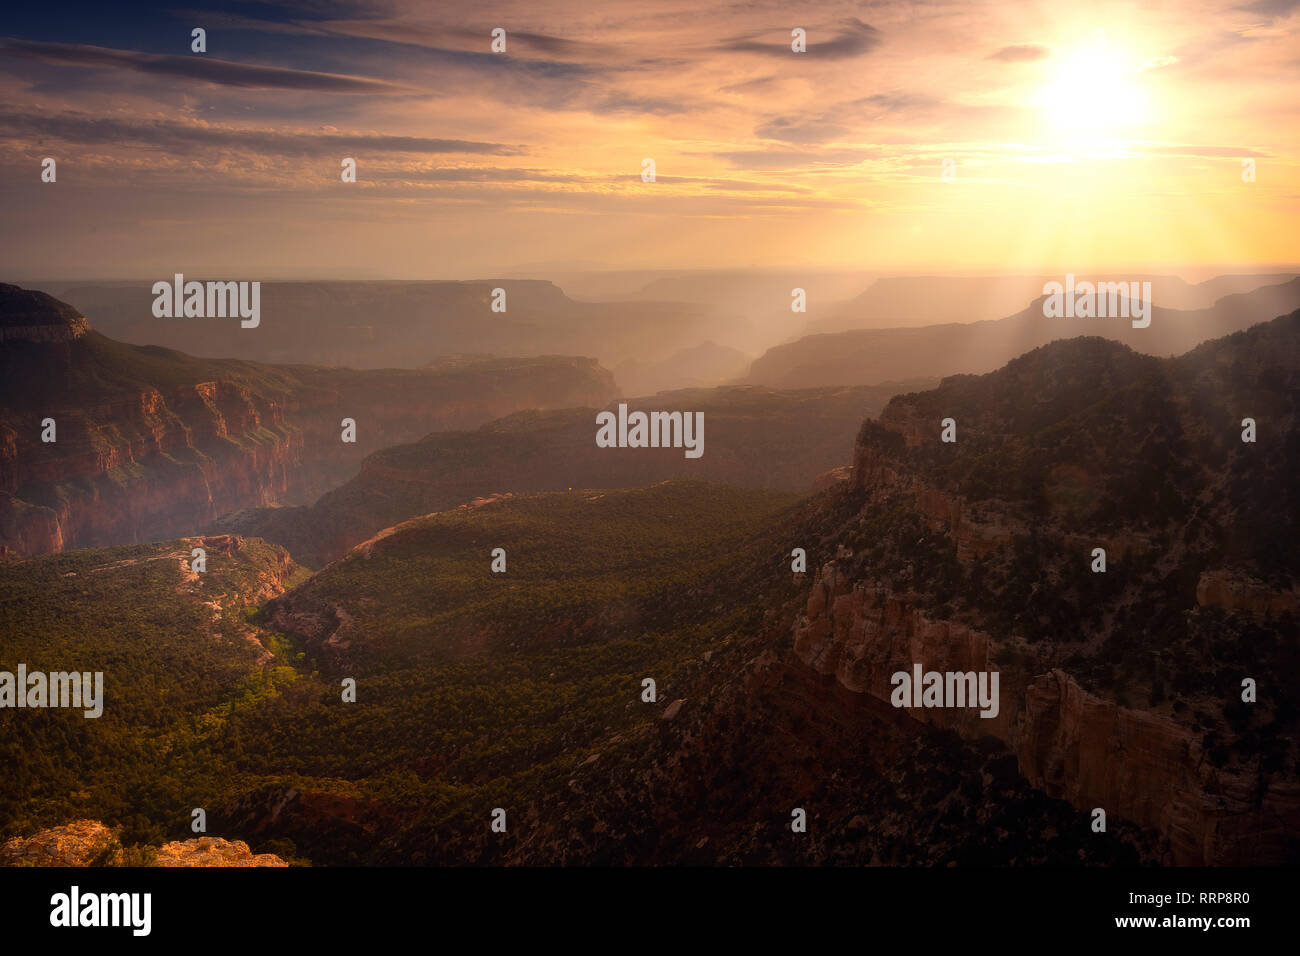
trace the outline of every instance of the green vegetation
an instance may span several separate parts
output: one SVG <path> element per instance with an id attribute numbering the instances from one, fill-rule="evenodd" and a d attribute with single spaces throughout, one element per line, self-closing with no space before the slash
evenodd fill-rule
<path id="1" fill-rule="evenodd" d="M 182 580 L 182 543 L 75 551 L 0 568 L 0 667 L 104 670 L 106 705 L 98 721 L 57 710 L 0 713 L 9 728 L 0 747 L 8 782 L 0 796 L 4 837 L 88 816 L 123 828 L 123 842 L 155 843 L 188 837 L 189 809 L 206 807 L 213 833 L 246 795 L 292 787 L 357 802 L 358 813 L 387 815 L 387 831 L 407 831 L 406 848 L 428 832 L 476 830 L 492 806 L 517 807 L 542 789 L 561 787 L 578 754 L 658 716 L 666 697 L 707 652 L 762 621 L 761 601 L 743 585 L 790 548 L 764 531 L 795 503 L 791 496 L 683 481 L 632 491 L 537 495 L 462 509 L 414 522 L 309 579 L 261 613 L 249 609 L 268 580 L 279 580 L 282 551 L 248 538 L 235 558 L 210 552 L 207 572 L 191 585 Z M 378 861 L 394 853 L 391 845 L 335 840 L 327 826 L 291 835 L 301 856 L 323 862 Z M 350 618 L 348 647 L 332 648 L 307 635 L 275 632 L 269 620 L 336 607 Z M 641 679 L 658 681 L 659 706 L 640 703 Z M 490 551 L 507 548 L 508 573 L 491 574 Z M 341 702 L 341 677 L 358 679 L 358 702 Z M 246 633 L 251 628 L 274 657 L 262 664 Z M 224 607 L 215 622 L 207 600 Z"/>
<path id="2" fill-rule="evenodd" d="M 185 541 L 70 552 L 0 567 L 0 669 L 13 672 L 22 663 L 31 671 L 103 671 L 104 710 L 101 717 L 87 720 L 79 710 L 1 710 L 0 764 L 5 767 L 5 786 L 0 789 L 0 835 L 9 836 L 88 815 L 127 825 L 131 842 L 153 842 L 167 834 L 177 835 L 198 794 L 221 783 L 222 767 L 209 764 L 195 748 L 219 732 L 230 715 L 271 695 L 290 678 L 283 668 L 258 666 L 261 650 L 249 642 L 239 610 L 276 571 L 282 551 L 249 539 L 235 562 L 213 553 L 207 573 L 188 583 L 181 564 L 190 557 Z M 218 616 L 205 602 L 217 602 L 224 608 Z"/>

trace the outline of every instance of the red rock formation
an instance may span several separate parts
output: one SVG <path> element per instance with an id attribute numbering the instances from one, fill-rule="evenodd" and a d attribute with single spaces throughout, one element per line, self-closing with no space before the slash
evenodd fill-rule
<path id="1" fill-rule="evenodd" d="M 454 383 L 440 371 L 396 371 L 390 383 L 382 372 L 356 373 L 346 370 L 310 370 L 307 386 L 290 393 L 282 403 L 233 380 L 218 380 L 165 388 L 149 387 L 87 402 L 42 407 L 39 414 L 0 408 L 0 545 L 17 557 L 71 548 L 159 540 L 192 531 L 223 514 L 250 507 L 307 502 L 355 473 L 366 454 L 377 448 L 421 437 L 432 431 L 472 427 L 523 408 L 601 404 L 613 393 L 612 377 L 590 359 L 552 360 L 550 366 L 523 359 L 517 372 L 499 372 L 480 390 L 471 381 Z M 57 442 L 41 443 L 39 421 L 48 415 L 57 421 Z M 357 421 L 357 443 L 342 443 L 340 421 L 347 416 Z"/>
<path id="2" fill-rule="evenodd" d="M 1001 708 L 995 718 L 981 718 L 977 709 L 909 708 L 906 714 L 933 726 L 952 729 L 966 737 L 995 736 L 1017 757 L 1021 774 L 1035 786 L 1085 811 L 1101 806 L 1109 815 L 1157 829 L 1168 841 L 1171 861 L 1182 865 L 1281 863 L 1281 836 L 1300 828 L 1300 785 L 1252 770 L 1240 773 L 1214 767 L 1202 755 L 1199 735 L 1168 718 L 1120 706 L 1086 691 L 1068 675 L 1022 646 L 1012 647 L 963 624 L 929 618 L 907 595 L 893 594 L 868 582 L 853 582 L 832 563 L 825 566 L 812 585 L 805 617 L 796 625 L 794 653 L 799 660 L 846 691 L 889 703 L 892 674 L 920 662 L 926 671 L 999 671 Z"/>
<path id="3" fill-rule="evenodd" d="M 94 865 L 118 866 L 127 864 L 124 851 L 111 829 L 98 821 L 82 819 L 23 838 L 13 838 L 0 847 L 0 866 L 41 866 L 84 867 Z M 273 854 L 253 854 L 246 843 L 211 837 L 166 843 L 152 853 L 153 858 L 149 865 L 164 867 L 287 867 L 287 862 Z"/>

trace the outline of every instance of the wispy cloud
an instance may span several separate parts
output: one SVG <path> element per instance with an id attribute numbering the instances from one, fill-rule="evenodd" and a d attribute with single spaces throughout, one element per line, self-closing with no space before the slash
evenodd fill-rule
<path id="1" fill-rule="evenodd" d="M 1003 62 L 1032 62 L 1047 59 L 1052 55 L 1052 47 L 1046 44 L 1036 43 L 1024 43 L 1005 46 L 989 55 L 988 59 Z"/>
<path id="2" fill-rule="evenodd" d="M 193 82 L 241 88 L 332 93 L 406 93 L 400 86 L 379 80 L 326 73 L 254 65 L 213 58 L 205 55 L 187 56 L 152 54 L 80 44 L 53 43 L 6 38 L 0 42 L 0 56 L 32 60 L 54 65 L 119 70 L 184 79 Z"/>
<path id="3" fill-rule="evenodd" d="M 1239 146 L 1226 146 L 1206 145 L 1138 143 L 1129 145 L 1134 154 L 1167 155 L 1208 158 L 1262 158 L 1271 154 L 1257 149 Z"/>
<path id="4" fill-rule="evenodd" d="M 881 32 L 870 25 L 856 18 L 850 18 L 828 39 L 822 41 L 816 28 L 808 28 L 806 56 L 825 59 L 840 59 L 857 57 L 870 52 L 880 45 L 883 40 Z M 733 38 L 719 45 L 718 49 L 733 52 L 791 55 L 791 32 L 787 31 L 781 40 L 771 40 L 759 39 L 765 34 L 750 34 Z"/>
<path id="5" fill-rule="evenodd" d="M 1254 2 L 1242 5 L 1238 9 L 1251 13 L 1276 18 L 1285 17 L 1300 8 L 1300 0 L 1254 0 Z"/>
<path id="6" fill-rule="evenodd" d="M 55 139 L 82 145 L 142 145 L 172 152 L 211 152 L 214 148 L 235 149 L 259 154 L 299 155 L 320 152 L 334 153 L 364 150 L 379 153 L 393 153 L 514 155 L 522 152 L 522 148 L 502 144 L 453 139 L 338 132 L 288 132 L 195 122 L 186 123 L 162 119 L 136 120 L 93 116 L 72 112 L 50 115 L 0 111 L 0 136 L 27 141 Z"/>
<path id="7" fill-rule="evenodd" d="M 843 140 L 865 123 L 881 119 L 895 114 L 915 116 L 938 107 L 941 101 L 927 95 L 897 92 L 871 94 L 837 104 L 815 115 L 786 115 L 774 117 L 755 128 L 754 133 L 761 138 L 801 145 L 810 145 Z"/>
<path id="8" fill-rule="evenodd" d="M 868 154 L 860 149 L 760 150 L 722 151 L 712 154 L 717 158 L 725 160 L 736 168 L 759 170 L 791 170 L 819 166 L 848 166 L 861 162 Z"/>

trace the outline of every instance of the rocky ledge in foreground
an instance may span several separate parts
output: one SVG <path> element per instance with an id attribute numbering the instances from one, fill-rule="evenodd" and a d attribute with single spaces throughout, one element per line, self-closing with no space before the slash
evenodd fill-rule
<path id="1" fill-rule="evenodd" d="M 130 860 L 110 829 L 100 822 L 88 819 L 75 821 L 63 826 L 39 832 L 29 837 L 13 838 L 0 847 L 0 866 L 61 866 L 82 867 L 94 865 L 145 865 L 165 867 L 287 867 L 287 862 L 273 854 L 253 854 L 245 842 L 206 837 L 167 843 L 145 858 Z"/>

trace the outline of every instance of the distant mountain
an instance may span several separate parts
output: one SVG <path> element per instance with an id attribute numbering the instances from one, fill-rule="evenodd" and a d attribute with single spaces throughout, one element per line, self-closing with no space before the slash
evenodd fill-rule
<path id="1" fill-rule="evenodd" d="M 917 381 L 864 388 L 831 388 L 783 392 L 755 387 L 679 390 L 628 402 L 630 410 L 701 412 L 704 417 L 704 455 L 687 459 L 680 448 L 600 448 L 595 444 L 597 407 L 517 413 L 474 430 L 431 434 L 415 443 L 383 449 L 364 459 L 358 476 L 309 507 L 255 509 L 221 518 L 208 528 L 259 536 L 286 546 L 299 561 L 318 567 L 382 529 L 404 520 L 496 494 L 639 487 L 674 478 L 692 478 L 723 482 L 740 487 L 809 493 L 820 475 L 849 462 L 854 431 L 864 416 L 878 413 L 893 394 L 933 383 Z"/>
<path id="2" fill-rule="evenodd" d="M 871 276 L 856 272 L 829 272 L 818 270 L 748 270 L 720 271 L 702 270 L 660 276 L 646 283 L 636 294 L 636 298 L 688 302 L 707 308 L 719 315 L 745 316 L 754 332 L 742 343 L 725 341 L 751 354 L 803 333 L 807 323 L 839 314 L 850 300 L 871 282 Z M 803 312 L 792 310 L 795 289 L 802 290 Z"/>
<path id="3" fill-rule="evenodd" d="M 352 475 L 367 452 L 441 429 L 471 427 L 520 409 L 602 403 L 614 395 L 613 378 L 592 359 L 557 357 L 485 360 L 426 370 L 373 370 L 274 366 L 242 361 L 201 359 L 162 348 L 121 344 L 91 329 L 77 310 L 44 294 L 0 284 L 0 554 L 27 555 L 76 547 L 150 540 L 190 531 L 221 513 L 249 506 L 308 501 Z M 355 444 L 342 441 L 344 418 L 355 421 Z M 45 441 L 47 419 L 53 419 L 53 441 Z"/>
<path id="4" fill-rule="evenodd" d="M 703 306 L 679 302 L 584 302 L 571 299 L 558 287 L 547 281 L 490 279 L 465 281 L 266 281 L 261 284 L 260 325 L 245 329 L 235 320 L 157 319 L 152 313 L 151 281 L 51 285 L 50 290 L 96 320 L 95 327 L 110 337 L 133 344 L 163 346 L 203 357 L 229 357 L 276 364 L 344 365 L 355 368 L 420 367 L 448 354 L 481 353 L 507 357 L 563 354 L 595 357 L 607 366 L 630 359 L 658 361 L 707 337 L 737 347 L 752 335 L 744 314 L 718 315 Z M 185 276 L 187 280 L 236 277 Z M 504 290 L 504 299 L 496 298 L 495 289 Z"/>
<path id="5" fill-rule="evenodd" d="M 42 292 L 22 289 L 14 285 L 0 284 L 0 344 L 8 342 L 52 343 L 57 342 L 71 342 L 85 334 L 89 324 L 74 308 Z"/>
<path id="6" fill-rule="evenodd" d="M 838 308 L 828 317 L 810 319 L 804 331 L 805 336 L 860 329 L 901 328 L 992 320 L 1014 313 L 1025 302 L 1040 297 L 1046 281 L 1064 281 L 1060 275 L 1046 276 L 998 276 L 970 277 L 922 276 L 884 277 L 876 280 L 865 292 Z M 1151 281 L 1153 300 L 1165 309 L 1192 310 L 1209 307 L 1222 296 L 1248 292 L 1266 285 L 1275 285 L 1293 278 L 1294 274 L 1224 275 L 1193 285 L 1176 276 L 1128 275 L 1080 275 L 1094 281 Z"/>
<path id="7" fill-rule="evenodd" d="M 743 352 L 708 341 L 682 350 L 659 362 L 646 363 L 632 359 L 615 366 L 612 370 L 623 394 L 633 396 L 675 389 L 720 385 L 739 376 L 747 370 L 750 360 Z"/>
<path id="8" fill-rule="evenodd" d="M 1057 339 L 1094 334 L 1121 342 L 1151 356 L 1179 354 L 1206 340 L 1222 336 L 1300 307 L 1300 283 L 1298 279 L 1220 298 L 1212 307 L 1189 311 L 1165 308 L 1154 294 L 1149 328 L 1134 328 L 1127 318 L 1045 318 L 1041 293 L 1028 307 L 1004 319 L 971 323 L 863 330 L 810 336 L 774 348 L 758 358 L 742 381 L 777 388 L 796 388 L 830 384 L 869 384 L 887 379 L 987 372 L 999 367 L 1017 355 Z"/>

